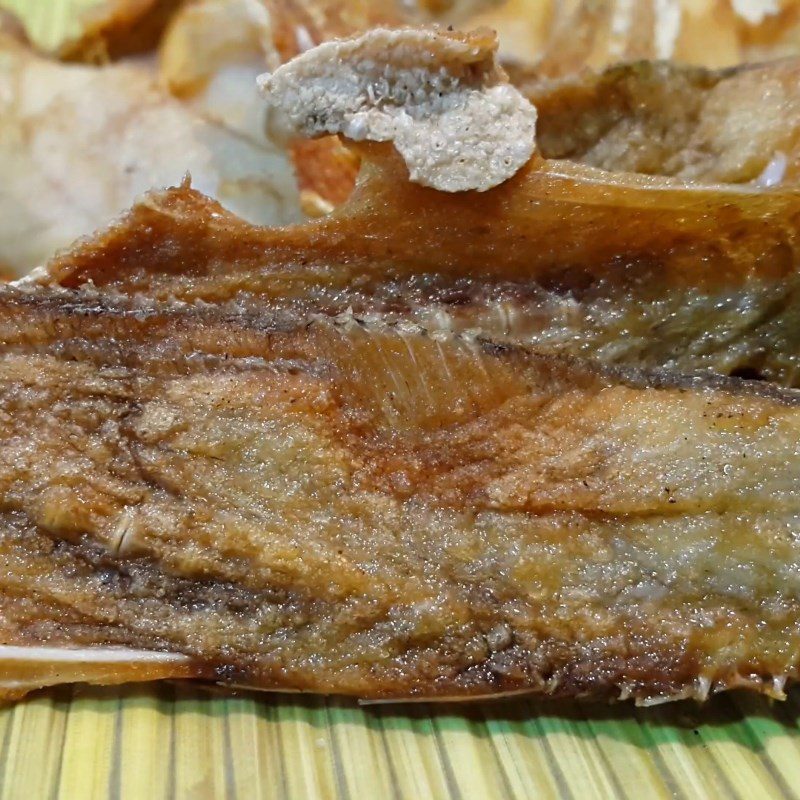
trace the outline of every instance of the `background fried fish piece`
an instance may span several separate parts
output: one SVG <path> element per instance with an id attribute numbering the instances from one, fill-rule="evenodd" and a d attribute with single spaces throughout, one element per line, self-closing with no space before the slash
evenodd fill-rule
<path id="1" fill-rule="evenodd" d="M 300 213 L 294 178 L 285 152 L 265 140 L 257 143 L 201 116 L 159 88 L 147 68 L 123 62 L 102 67 L 61 64 L 42 58 L 7 37 L 0 40 L 0 264 L 20 275 L 45 262 L 55 252 L 112 220 L 140 195 L 154 187 L 175 185 L 189 172 L 198 186 L 253 222 L 274 224 L 299 219 Z"/>

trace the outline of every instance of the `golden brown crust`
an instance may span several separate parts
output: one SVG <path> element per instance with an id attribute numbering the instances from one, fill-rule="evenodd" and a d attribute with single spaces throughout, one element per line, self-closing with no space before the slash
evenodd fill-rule
<path id="1" fill-rule="evenodd" d="M 276 274 L 296 264 L 327 266 L 342 264 L 367 276 L 389 270 L 395 275 L 423 272 L 533 280 L 552 279 L 577 267 L 596 278 L 613 275 L 617 264 L 657 262 L 664 284 L 720 285 L 756 274 L 767 279 L 792 275 L 798 247 L 796 192 L 766 191 L 751 187 L 693 186 L 663 178 L 627 174 L 615 176 L 577 164 L 535 158 L 512 179 L 488 192 L 448 195 L 408 182 L 405 165 L 387 144 L 367 144 L 361 150 L 370 160 L 358 193 L 345 208 L 324 220 L 282 229 L 253 228 L 196 193 L 181 188 L 150 197 L 117 226 L 50 263 L 47 280 L 73 287 L 88 281 L 117 290 L 134 291 L 140 287 L 158 296 L 205 297 L 202 282 L 195 280 L 182 286 L 181 273 L 218 278 L 229 298 L 237 286 L 250 291 L 258 288 L 259 274 L 274 281 Z M 786 257 L 766 259 L 767 253 L 783 251 Z M 334 280 L 348 281 L 347 271 L 341 270 Z M 626 225 L 615 224 L 624 209 Z"/>
<path id="2" fill-rule="evenodd" d="M 90 282 L 107 290 L 221 303 L 235 299 L 252 306 L 297 307 L 335 314 L 352 308 L 363 314 L 379 312 L 417 321 L 431 329 L 481 330 L 490 337 L 528 342 L 545 351 L 595 357 L 605 362 L 760 376 L 796 386 L 800 343 L 794 321 L 797 307 L 798 201 L 793 190 L 689 186 L 669 179 L 605 173 L 576 164 L 536 160 L 506 184 L 483 194 L 447 195 L 407 182 L 405 166 L 388 145 L 372 145 L 364 151 L 368 165 L 356 198 L 328 218 L 302 226 L 270 230 L 247 225 L 196 193 L 182 189 L 150 197 L 118 225 L 54 261 L 39 280 L 74 287 Z"/>
<path id="3" fill-rule="evenodd" d="M 795 444 L 800 423 L 796 392 L 773 398 L 740 381 L 694 382 L 613 372 L 469 339 L 344 317 L 333 322 L 218 308 L 177 307 L 42 289 L 0 292 L 0 386 L 0 482 L 3 499 L 0 550 L 8 567 L 0 578 L 4 645 L 89 648 L 114 646 L 185 654 L 196 677 L 271 688 L 347 693 L 372 698 L 467 697 L 522 690 L 558 695 L 657 697 L 706 694 L 746 679 L 765 692 L 795 671 L 797 601 L 787 581 L 800 557 L 796 543 Z"/>

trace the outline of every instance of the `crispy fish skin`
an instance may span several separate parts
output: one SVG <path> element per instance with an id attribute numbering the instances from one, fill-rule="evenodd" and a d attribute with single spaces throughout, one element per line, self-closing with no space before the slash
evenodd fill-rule
<path id="1" fill-rule="evenodd" d="M 105 290 L 189 301 L 238 302 L 338 314 L 350 308 L 361 314 L 390 313 L 432 329 L 481 330 L 488 338 L 527 343 L 545 351 L 649 368 L 755 374 L 788 386 L 798 382 L 798 231 L 800 227 L 800 197 L 796 190 L 691 186 L 665 178 L 625 174 L 610 182 L 607 173 L 583 165 L 535 159 L 511 180 L 489 192 L 446 195 L 408 182 L 404 164 L 387 146 L 370 145 L 360 188 L 350 202 L 325 219 L 290 228 L 271 229 L 251 227 L 186 187 L 151 196 L 116 225 L 53 261 L 37 281 L 74 288 L 89 282 Z"/>
<path id="2" fill-rule="evenodd" d="M 30 647 L 43 684 L 59 678 L 41 674 L 42 648 L 83 649 L 100 662 L 112 647 L 175 654 L 175 674 L 270 689 L 334 692 L 373 699 L 468 698 L 515 691 L 646 700 L 695 695 L 743 684 L 777 695 L 796 670 L 799 634 L 800 393 L 746 382 L 617 371 L 409 325 L 184 305 L 173 306 L 63 290 L 0 290 L 0 554 L 0 641 L 5 648 Z M 0 646 L 0 686 L 14 685 L 15 669 Z M 104 679 L 87 667 L 87 680 Z"/>
<path id="3" fill-rule="evenodd" d="M 55 260 L 37 281 L 75 288 L 87 283 L 122 293 L 211 302 L 239 301 L 335 314 L 351 309 L 362 315 L 389 313 L 431 329 L 480 330 L 491 339 L 527 343 L 542 351 L 642 367 L 755 375 L 786 385 L 797 385 L 800 350 L 797 273 L 800 221 L 800 190 L 793 184 L 790 142 L 800 123 L 792 92 L 796 62 L 722 75 L 643 64 L 539 91 L 539 135 L 547 154 L 570 155 L 575 161 L 529 156 L 535 112 L 494 62 L 496 42 L 490 31 L 466 34 L 386 29 L 318 48 L 262 80 L 272 103 L 289 111 L 294 124 L 310 133 L 341 131 L 382 140 L 354 145 L 364 160 L 359 185 L 350 201 L 322 220 L 280 230 L 249 227 L 184 188 L 151 197 L 114 228 Z M 781 129 L 778 138 L 765 133 L 751 149 L 723 145 L 735 124 L 736 87 L 748 86 L 745 106 L 757 108 L 761 89 L 778 99 L 768 127 Z M 649 140 L 673 118 L 673 106 L 686 112 L 664 146 L 608 161 L 622 126 Z M 698 170 L 710 180 L 739 180 L 769 172 L 769 180 L 737 184 L 692 182 L 665 174 L 640 174 L 657 168 L 665 173 Z M 785 145 L 787 183 L 775 181 L 769 166 L 776 147 Z M 664 95 L 643 108 L 650 87 Z M 497 142 L 475 134 L 495 130 Z M 498 123 L 497 98 L 505 98 Z"/>
<path id="4" fill-rule="evenodd" d="M 664 62 L 645 61 L 618 65 L 598 73 L 586 72 L 554 81 L 543 79 L 538 71 L 511 70 L 510 78 L 538 109 L 537 145 L 546 158 L 574 160 L 610 171 L 674 176 L 683 180 L 710 183 L 756 183 L 787 186 L 797 184 L 800 161 L 800 94 L 797 90 L 800 60 L 786 60 L 714 71 Z"/>

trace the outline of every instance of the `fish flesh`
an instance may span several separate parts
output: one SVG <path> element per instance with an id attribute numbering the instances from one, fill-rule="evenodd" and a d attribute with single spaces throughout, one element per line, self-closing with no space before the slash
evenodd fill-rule
<path id="1" fill-rule="evenodd" d="M 287 61 L 324 42 L 365 32 L 379 26 L 400 27 L 404 25 L 435 22 L 444 25 L 459 23 L 479 11 L 503 4 L 500 0 L 312 0 L 260 0 L 269 11 L 275 46 L 282 60 Z M 358 158 L 333 135 L 312 140 L 297 138 L 289 143 L 305 211 L 311 216 L 322 216 L 345 201 L 352 192 L 358 172 Z"/>
<path id="2" fill-rule="evenodd" d="M 0 558 L 0 688 L 9 696 L 65 680 L 109 682 L 173 676 L 270 689 L 342 693 L 370 699 L 470 698 L 509 692 L 536 692 L 556 696 L 629 697 L 652 702 L 744 685 L 778 696 L 797 668 L 800 649 L 800 393 L 749 381 L 608 368 L 468 336 L 343 315 L 335 318 L 210 305 L 172 304 L 65 289 L 4 287 L 0 292 Z"/>
<path id="3" fill-rule="evenodd" d="M 388 314 L 432 330 L 479 331 L 490 339 L 528 344 L 541 352 L 591 358 L 610 364 L 755 376 L 790 386 L 797 385 L 800 348 L 797 263 L 800 256 L 800 192 L 789 179 L 774 184 L 689 182 L 673 176 L 610 171 L 576 160 L 546 158 L 537 152 L 506 181 L 510 161 L 500 163 L 498 176 L 486 176 L 485 137 L 479 140 L 477 163 L 480 182 L 501 183 L 485 191 L 441 192 L 416 183 L 407 162 L 390 142 L 352 142 L 364 161 L 359 186 L 349 202 L 326 217 L 303 225 L 269 229 L 249 226 L 185 186 L 148 198 L 116 225 L 56 259 L 32 280 L 75 289 L 85 284 L 113 292 L 190 302 L 237 303 L 335 315 L 351 310 L 361 315 Z M 452 77 L 453 97 L 488 95 L 504 87 L 492 61 L 495 43 L 483 34 L 462 40 L 449 34 L 426 39 L 429 54 L 444 41 L 441 58 L 429 68 L 438 75 L 454 57 L 453 76 L 469 62 L 469 77 L 463 87 Z M 424 136 L 437 135 L 433 115 L 421 115 L 420 139 L 406 129 L 412 159 L 418 155 L 431 180 L 453 181 L 447 155 L 431 167 Z M 572 89 L 556 88 L 547 119 L 536 123 L 553 149 L 564 105 L 582 117 L 581 105 L 566 101 Z M 625 70 L 586 87 L 584 107 L 597 108 L 619 83 L 629 87 Z M 344 43 L 323 45 L 326 61 L 318 70 L 327 88 L 338 84 L 325 70 L 348 71 Z M 272 75 L 269 98 L 297 97 L 291 63 Z M 338 123 L 320 109 L 337 107 L 314 88 L 308 116 L 327 130 Z M 706 94 L 723 82 L 702 72 L 680 95 Z M 665 82 L 662 68 L 640 67 L 632 79 L 634 86 Z M 376 98 L 383 130 L 393 126 L 390 99 Z M 503 117 L 504 128 L 530 135 L 529 114 L 523 107 L 518 129 Z M 314 86 L 314 65 L 307 60 L 301 74 L 304 90 Z M 464 180 L 474 173 L 464 150 L 450 160 L 460 162 Z M 671 153 L 683 164 L 691 147 L 674 143 Z M 367 48 L 376 70 L 389 75 L 388 66 Z M 378 53 L 391 59 L 382 40 Z M 705 168 L 724 171 L 718 160 Z M 449 131 L 457 130 L 445 111 Z"/>
<path id="4" fill-rule="evenodd" d="M 272 229 L 251 226 L 186 186 L 150 196 L 114 226 L 58 257 L 31 280 L 73 288 L 89 284 L 107 291 L 158 298 L 296 309 L 336 315 L 350 309 L 360 314 L 380 313 L 435 329 L 458 331 L 480 330 L 488 338 L 526 343 L 543 352 L 595 358 L 605 363 L 756 376 L 789 386 L 797 385 L 800 332 L 797 264 L 800 197 L 795 190 L 691 186 L 668 179 L 625 174 L 614 179 L 588 166 L 535 159 L 510 181 L 486 193 L 446 194 L 408 182 L 405 165 L 387 144 L 364 147 L 365 171 L 355 197 L 331 215 L 300 226 Z"/>
<path id="5" fill-rule="evenodd" d="M 266 82 L 297 113 L 294 78 L 299 77 L 319 128 L 352 125 L 351 103 L 365 113 L 358 150 L 364 165 L 354 198 L 322 220 L 279 229 L 248 224 L 186 185 L 147 197 L 116 225 L 80 244 L 28 279 L 0 289 L 0 693 L 11 699 L 38 687 L 79 680 L 106 683 L 173 677 L 269 690 L 337 693 L 374 701 L 468 699 L 519 693 L 661 702 L 743 686 L 779 698 L 800 667 L 800 393 L 774 383 L 794 384 L 798 192 L 788 185 L 689 184 L 675 177 L 612 171 L 535 154 L 520 165 L 501 157 L 494 177 L 472 173 L 475 140 L 447 138 L 443 118 L 465 126 L 498 103 L 509 124 L 532 138 L 530 102 L 495 69 L 490 36 L 379 33 L 389 63 L 372 62 L 356 76 L 333 44 Z M 404 80 L 371 105 L 358 103 L 373 69 Z M 410 73 L 402 62 L 424 38 L 426 65 L 441 79 L 434 98 L 423 68 Z M 728 377 L 736 357 L 774 382 Z M 317 114 L 319 82 L 345 93 Z M 418 146 L 426 129 L 446 138 L 431 158 Z M 406 92 L 415 98 L 410 124 L 394 108 Z M 455 175 L 440 168 L 449 153 Z"/>

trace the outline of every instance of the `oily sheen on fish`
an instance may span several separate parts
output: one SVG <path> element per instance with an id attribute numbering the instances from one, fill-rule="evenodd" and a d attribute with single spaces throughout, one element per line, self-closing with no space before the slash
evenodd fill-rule
<path id="1" fill-rule="evenodd" d="M 527 343 L 542 352 L 594 358 L 606 363 L 692 372 L 756 375 L 788 386 L 797 385 L 800 336 L 797 269 L 800 222 L 800 198 L 795 190 L 693 186 L 629 174 L 609 183 L 608 174 L 580 165 L 536 160 L 508 182 L 489 192 L 448 195 L 408 182 L 401 160 L 380 145 L 355 198 L 328 218 L 281 230 L 252 227 L 199 194 L 183 187 L 151 196 L 112 228 L 55 260 L 38 280 L 75 288 L 87 283 L 125 294 L 222 303 L 234 300 L 253 307 L 290 308 L 336 314 L 351 309 L 361 314 L 378 313 L 416 322 L 429 329 L 478 330 L 491 339 Z"/>
<path id="2" fill-rule="evenodd" d="M 150 196 L 115 226 L 52 262 L 36 281 L 73 288 L 86 284 L 129 295 L 290 309 L 303 313 L 386 315 L 434 330 L 479 331 L 492 340 L 525 343 L 544 353 L 584 357 L 642 368 L 755 376 L 792 387 L 798 383 L 797 267 L 800 194 L 795 184 L 793 142 L 799 123 L 794 62 L 720 74 L 644 63 L 553 85 L 532 84 L 525 89 L 538 111 L 495 64 L 496 38 L 483 30 L 472 34 L 377 29 L 362 37 L 323 45 L 282 67 L 262 82 L 267 98 L 308 135 L 336 131 L 381 139 L 353 145 L 363 160 L 359 186 L 349 201 L 325 218 L 297 226 L 269 229 L 249 226 L 185 187 Z M 735 136 L 740 107 L 763 122 Z M 657 139 L 658 130 L 671 126 L 658 147 L 636 144 Z M 354 110 L 373 123 L 351 127 Z M 388 131 L 400 132 L 400 143 L 385 141 Z M 783 147 L 783 167 L 772 158 Z"/>
<path id="3" fill-rule="evenodd" d="M 63 681 L 113 682 L 176 677 L 270 690 L 332 692 L 373 700 L 466 699 L 520 692 L 658 702 L 744 686 L 779 697 L 798 669 L 800 605 L 798 532 L 799 392 L 713 373 L 751 370 L 776 382 L 794 383 L 798 197 L 791 185 L 690 184 L 680 178 L 599 169 L 582 149 L 571 162 L 534 155 L 536 111 L 495 64 L 492 35 L 381 30 L 357 39 L 328 44 L 263 79 L 261 85 L 300 130 L 378 140 L 358 144 L 365 165 L 355 197 L 325 220 L 286 228 L 254 228 L 186 186 L 148 196 L 114 227 L 76 246 L 25 283 L 0 290 L 0 667 L 0 687 L 7 697 Z"/>
<path id="4" fill-rule="evenodd" d="M 609 369 L 413 325 L 220 307 L 171 305 L 61 289 L 0 290 L 0 481 L 2 501 L 0 601 L 0 682 L 9 696 L 65 679 L 107 682 L 174 675 L 270 689 L 334 692 L 375 699 L 466 698 L 521 690 L 557 695 L 634 696 L 643 702 L 745 685 L 778 695 L 797 667 L 800 551 L 797 544 L 800 395 L 753 382 Z"/>

